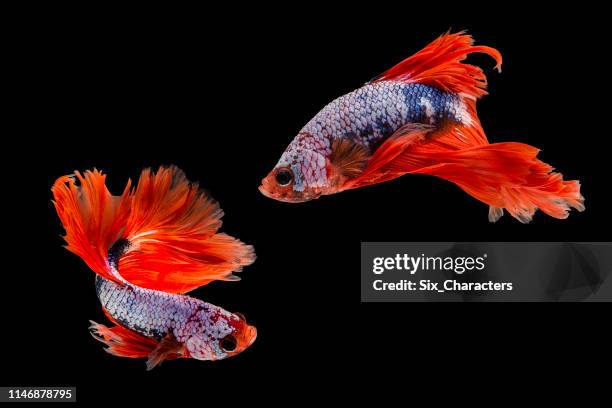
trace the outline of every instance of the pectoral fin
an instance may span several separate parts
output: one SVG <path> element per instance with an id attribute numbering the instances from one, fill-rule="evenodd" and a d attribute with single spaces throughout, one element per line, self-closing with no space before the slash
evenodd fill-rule
<path id="1" fill-rule="evenodd" d="M 149 354 L 146 364 L 148 370 L 152 369 L 163 361 L 166 360 L 179 358 L 185 356 L 185 347 L 183 343 L 178 342 L 172 334 L 167 334 L 158 344 L 156 348 Z"/>
<path id="2" fill-rule="evenodd" d="M 367 148 L 351 139 L 342 137 L 344 138 L 336 138 L 332 143 L 331 149 L 332 151 L 329 160 L 330 164 L 340 176 L 350 179 L 359 176 L 364 170 L 371 155 Z"/>

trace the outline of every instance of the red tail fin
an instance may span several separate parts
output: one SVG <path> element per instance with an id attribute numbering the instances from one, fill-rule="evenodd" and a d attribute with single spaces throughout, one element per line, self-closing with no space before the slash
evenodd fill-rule
<path id="1" fill-rule="evenodd" d="M 570 207 L 580 211 L 584 210 L 584 200 L 580 193 L 580 184 L 576 180 L 564 181 L 562 175 L 554 172 L 551 166 L 537 159 L 538 149 L 522 143 L 507 142 L 479 146 L 462 150 L 442 150 L 434 146 L 423 145 L 412 148 L 405 154 L 403 166 L 410 173 L 430 174 L 453 182 L 469 194 L 491 206 L 489 219 L 494 222 L 500 217 L 505 209 L 514 217 L 524 223 L 529 222 L 538 208 L 550 216 L 562 219 L 567 218 Z"/>
<path id="2" fill-rule="evenodd" d="M 75 173 L 81 185 L 77 187 L 74 177 L 61 177 L 52 188 L 57 210 L 65 230 L 69 249 L 82 257 L 95 272 L 108 279 L 114 280 L 108 260 L 108 252 L 116 242 L 125 241 L 118 265 L 119 274 L 129 282 L 143 287 L 175 293 L 183 293 L 203 285 L 213 280 L 234 280 L 232 273 L 253 262 L 254 254 L 252 247 L 224 234 L 217 234 L 223 213 L 218 204 L 200 190 L 197 185 L 189 182 L 182 171 L 175 167 L 162 168 L 155 174 L 148 169 L 143 171 L 136 190 L 131 194 L 129 181 L 122 196 L 113 198 L 104 185 L 105 177 L 99 172 L 86 172 L 84 178 Z"/>
<path id="3" fill-rule="evenodd" d="M 443 90 L 469 97 L 473 99 L 477 99 L 486 94 L 487 79 L 481 68 L 461 62 L 471 53 L 484 53 L 494 58 L 496 62 L 496 69 L 501 72 L 502 56 L 496 49 L 485 46 L 474 46 L 472 37 L 462 32 L 452 34 L 448 33 L 441 36 L 417 53 L 391 68 L 375 79 L 375 81 L 390 80 L 403 81 L 409 83 L 421 83 L 437 87 Z"/>

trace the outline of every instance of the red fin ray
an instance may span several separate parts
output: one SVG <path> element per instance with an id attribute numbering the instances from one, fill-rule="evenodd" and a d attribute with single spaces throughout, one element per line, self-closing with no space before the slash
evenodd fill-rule
<path id="1" fill-rule="evenodd" d="M 160 168 L 155 174 L 149 169 L 143 169 L 134 193 L 132 209 L 123 235 L 134 240 L 180 239 L 184 237 L 199 238 L 205 238 L 211 236 L 221 227 L 223 212 L 216 201 L 207 196 L 199 187 L 197 183 L 190 182 L 186 177 L 183 171 L 174 166 Z"/>
<path id="2" fill-rule="evenodd" d="M 565 181 L 560 173 L 554 172 L 551 166 L 537 159 L 539 150 L 532 146 L 520 143 L 510 142 L 491 144 L 479 144 L 466 147 L 461 139 L 472 132 L 481 132 L 480 126 L 448 126 L 428 134 L 417 131 L 411 134 L 389 139 L 377 150 L 362 175 L 350 180 L 345 184 L 344 189 L 360 187 L 393 179 L 405 174 L 429 174 L 448 180 L 456 184 L 469 194 L 490 206 L 489 219 L 495 223 L 503 214 L 503 209 L 522 222 L 529 222 L 538 208 L 554 218 L 566 218 L 570 209 L 584 210 L 584 200 L 580 193 L 580 186 L 578 180 Z"/>
<path id="3" fill-rule="evenodd" d="M 185 238 L 179 242 L 168 240 L 161 242 L 150 242 L 140 243 L 136 249 L 125 254 L 121 259 L 119 265 L 119 271 L 128 281 L 136 285 L 152 289 L 161 290 L 172 293 L 185 293 L 215 280 L 238 280 L 231 272 L 239 272 L 243 267 L 253 262 L 255 258 L 253 248 L 226 234 L 220 233 L 203 240 Z"/>
<path id="4" fill-rule="evenodd" d="M 82 176 L 78 171 L 72 176 L 62 176 L 53 184 L 52 191 L 56 210 L 66 233 L 64 237 L 67 244 L 66 248 L 83 259 L 94 272 L 107 279 L 120 283 L 112 274 L 107 263 L 108 250 L 122 232 L 129 215 L 131 200 L 129 192 L 130 188 L 129 180 L 121 196 L 113 196 L 106 187 L 105 182 L 106 176 L 95 169 L 91 171 L 86 171 Z"/>
<path id="5" fill-rule="evenodd" d="M 90 329 L 93 337 L 107 346 L 105 350 L 109 353 L 116 356 L 134 358 L 141 358 L 148 357 L 151 352 L 158 346 L 158 342 L 151 338 L 146 337 L 139 334 L 122 326 L 118 325 L 110 327 L 91 321 Z"/>
<path id="6" fill-rule="evenodd" d="M 56 208 L 66 232 L 65 238 L 69 249 L 81 257 L 98 274 L 117 283 L 107 259 L 109 250 L 118 240 L 125 240 L 129 243 L 119 258 L 118 272 L 125 280 L 142 287 L 176 293 L 182 293 L 192 290 L 213 280 L 236 280 L 232 273 L 253 262 L 255 258 L 253 248 L 230 236 L 218 233 L 223 213 L 218 204 L 200 189 L 196 183 L 190 183 L 179 168 L 172 166 L 160 168 L 155 174 L 148 169 L 143 171 L 135 190 L 131 191 L 129 181 L 121 197 L 112 196 L 105 185 L 105 176 L 96 170 L 81 175 L 77 172 L 74 177 L 64 176 L 57 180 L 52 189 Z"/>
<path id="7" fill-rule="evenodd" d="M 161 363 L 162 361 L 189 357 L 189 354 L 183 344 L 179 343 L 172 335 L 168 335 L 159 341 L 143 336 L 136 332 L 119 325 L 108 327 L 90 320 L 90 328 L 92 336 L 97 340 L 106 345 L 105 351 L 115 356 L 131 358 L 147 358 L 147 370 L 150 370 Z"/>
<path id="8" fill-rule="evenodd" d="M 375 79 L 375 81 L 390 80 L 427 84 L 457 94 L 463 95 L 472 99 L 477 99 L 486 94 L 487 79 L 481 68 L 461 62 L 471 53 L 484 53 L 495 59 L 496 63 L 495 68 L 501 72 L 502 56 L 496 49 L 485 46 L 474 46 L 472 37 L 462 32 L 452 34 L 448 33 L 439 37 L 420 51 L 391 68 Z"/>
<path id="9" fill-rule="evenodd" d="M 196 183 L 190 183 L 181 170 L 175 167 L 162 168 L 155 174 L 148 170 L 143 171 L 134 195 L 132 210 L 124 234 L 131 245 L 119 262 L 119 271 L 126 280 L 143 287 L 174 293 L 185 293 L 214 280 L 232 280 L 232 271 L 236 272 L 253 262 L 255 258 L 253 248 L 225 234 L 218 234 L 223 213 L 218 204 L 203 192 Z"/>
<path id="10" fill-rule="evenodd" d="M 407 173 L 433 175 L 453 182 L 475 198 L 490 205 L 489 219 L 494 222 L 504 213 L 500 209 L 505 209 L 514 217 L 524 223 L 529 222 L 538 208 L 552 217 L 563 219 L 567 218 L 570 208 L 584 211 L 584 200 L 580 193 L 580 184 L 577 180 L 565 181 L 560 173 L 553 172 L 552 167 L 536 158 L 539 150 L 535 147 L 520 143 L 506 142 L 480 146 L 464 150 L 441 152 L 434 158 L 427 152 L 429 159 L 439 162 L 428 167 L 414 168 Z M 419 155 L 418 148 L 408 154 Z"/>
<path id="11" fill-rule="evenodd" d="M 342 188 L 343 190 L 350 189 L 386 181 L 399 176 L 392 174 L 386 170 L 386 166 L 401 157 L 405 150 L 410 146 L 422 140 L 435 129 L 433 126 L 424 124 L 411 123 L 400 128 L 381 145 L 374 153 L 369 160 L 366 167 L 360 175 L 345 182 Z"/>

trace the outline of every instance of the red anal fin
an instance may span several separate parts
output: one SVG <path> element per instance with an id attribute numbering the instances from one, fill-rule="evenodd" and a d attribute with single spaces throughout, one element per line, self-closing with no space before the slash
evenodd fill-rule
<path id="1" fill-rule="evenodd" d="M 383 143 L 373 154 L 362 173 L 356 177 L 348 180 L 342 185 L 342 190 L 350 189 L 378 183 L 389 180 L 399 176 L 390 173 L 387 168 L 389 164 L 401 156 L 408 147 L 425 139 L 435 128 L 434 126 L 425 124 L 411 123 L 400 128 Z"/>
<path id="2" fill-rule="evenodd" d="M 158 347 L 158 342 L 153 339 L 143 336 L 122 326 L 118 325 L 110 327 L 91 321 L 90 329 L 93 337 L 107 346 L 105 350 L 109 353 L 116 356 L 132 358 L 142 358 L 147 357 Z"/>
<path id="3" fill-rule="evenodd" d="M 501 72 L 502 56 L 496 49 L 485 46 L 474 46 L 472 37 L 464 32 L 453 33 L 447 33 L 439 37 L 420 51 L 391 68 L 379 76 L 374 81 L 392 80 L 410 83 L 418 83 L 427 84 L 451 92 L 464 95 L 476 100 L 486 94 L 487 79 L 483 72 L 479 67 L 461 62 L 471 53 L 485 53 L 496 60 L 496 69 Z"/>
<path id="4" fill-rule="evenodd" d="M 412 145 L 384 166 L 384 171 L 394 173 L 405 174 L 417 169 L 439 164 L 438 156 L 447 152 L 466 149 L 481 145 L 488 145 L 485 135 L 479 123 L 475 121 L 468 125 L 462 125 L 450 120 L 448 120 L 428 135 L 427 139 L 420 143 Z"/>
<path id="5" fill-rule="evenodd" d="M 110 327 L 91 321 L 90 329 L 93 337 L 107 346 L 105 349 L 110 354 L 121 357 L 134 358 L 147 358 L 147 370 L 150 370 L 165 360 L 188 357 L 188 354 L 184 346 L 175 339 L 173 335 L 169 334 L 159 342 L 153 339 L 141 335 L 120 325 Z"/>

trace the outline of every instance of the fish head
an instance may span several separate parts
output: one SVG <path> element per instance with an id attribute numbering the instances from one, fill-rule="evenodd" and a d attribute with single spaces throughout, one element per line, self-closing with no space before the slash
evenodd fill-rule
<path id="1" fill-rule="evenodd" d="M 312 135 L 300 133 L 291 143 L 285 151 L 276 165 L 263 180 L 259 188 L 260 192 L 268 197 L 279 201 L 296 203 L 315 199 L 322 195 L 327 193 L 329 188 L 327 167 L 328 163 L 324 143 L 314 144 Z"/>
<path id="2" fill-rule="evenodd" d="M 234 356 L 247 349 L 255 340 L 257 336 L 257 331 L 255 327 L 248 324 L 242 314 L 238 313 L 231 313 L 219 308 L 219 313 L 208 313 L 204 316 L 198 316 L 200 330 L 188 338 L 185 343 L 188 352 L 191 357 L 200 360 L 219 360 Z"/>

